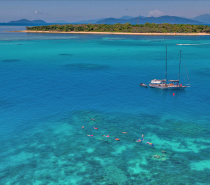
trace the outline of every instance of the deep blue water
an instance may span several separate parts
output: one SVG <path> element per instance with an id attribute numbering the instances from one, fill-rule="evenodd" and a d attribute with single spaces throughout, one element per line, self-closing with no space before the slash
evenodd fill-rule
<path id="1" fill-rule="evenodd" d="M 209 154 L 210 138 L 210 106 L 210 53 L 210 36 L 139 36 L 105 35 L 53 34 L 19 33 L 10 33 L 2 31 L 24 29 L 24 27 L 14 27 L 0 26 L 0 35 L 0 137 L 1 149 L 0 184 L 143 184 L 208 184 L 208 179 L 210 172 L 210 158 Z M 168 91 L 139 87 L 140 82 L 148 84 L 151 79 L 165 78 L 165 45 L 168 45 L 168 79 L 178 79 L 179 52 L 182 50 L 181 80 L 183 84 L 188 83 L 185 66 L 189 75 L 191 86 L 183 91 Z M 144 142 L 136 142 L 144 133 Z M 155 146 L 150 146 L 145 142 L 151 142 Z M 175 45 L 177 44 L 193 44 L 191 45 Z M 106 138 L 102 135 L 111 135 Z M 87 137 L 93 133 L 93 137 Z M 119 137 L 120 141 L 114 139 Z"/>

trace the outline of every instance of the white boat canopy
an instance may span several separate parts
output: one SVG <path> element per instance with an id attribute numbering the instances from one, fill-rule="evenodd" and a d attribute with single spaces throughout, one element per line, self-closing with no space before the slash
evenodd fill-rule
<path id="1" fill-rule="evenodd" d="M 164 79 L 165 80 L 160 80 L 154 79 L 155 80 L 151 80 L 151 84 L 160 84 L 167 81 Z"/>

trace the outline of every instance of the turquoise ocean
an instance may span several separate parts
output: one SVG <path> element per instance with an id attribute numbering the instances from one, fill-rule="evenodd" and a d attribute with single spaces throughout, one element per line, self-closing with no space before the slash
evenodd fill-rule
<path id="1" fill-rule="evenodd" d="M 77 184 L 92 185 L 106 184 L 121 185 L 138 185 L 142 184 L 159 185 L 205 185 L 209 184 L 210 166 L 210 44 L 210 36 L 142 36 L 108 35 L 56 34 L 24 33 L 13 33 L 4 31 L 26 29 L 23 27 L 14 27 L 0 26 L 0 165 L 0 185 L 44 185 L 48 184 L 71 185 Z M 182 84 L 189 83 L 186 74 L 186 69 L 189 76 L 191 87 L 181 90 L 164 90 L 140 87 L 140 82 L 148 84 L 153 79 L 165 79 L 165 49 L 168 45 L 168 79 L 178 79 L 179 54 L 182 49 L 181 78 Z M 142 142 L 136 142 L 139 138 Z"/>

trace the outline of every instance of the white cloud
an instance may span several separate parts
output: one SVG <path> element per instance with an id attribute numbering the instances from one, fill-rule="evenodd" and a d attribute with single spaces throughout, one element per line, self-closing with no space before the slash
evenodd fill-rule
<path id="1" fill-rule="evenodd" d="M 33 12 L 36 14 L 42 14 L 44 13 L 36 10 Z"/>
<path id="2" fill-rule="evenodd" d="M 159 17 L 163 15 L 163 12 L 162 12 L 158 10 L 152 10 L 151 12 L 150 10 L 148 17 Z"/>

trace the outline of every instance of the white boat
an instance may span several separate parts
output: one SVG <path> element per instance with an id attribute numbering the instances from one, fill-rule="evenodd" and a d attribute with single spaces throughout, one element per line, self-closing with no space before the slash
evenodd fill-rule
<path id="1" fill-rule="evenodd" d="M 173 90 L 182 90 L 186 88 L 187 87 L 189 86 L 186 85 L 182 85 L 184 84 L 180 83 L 180 75 L 181 59 L 181 52 L 180 50 L 180 55 L 179 70 L 178 80 L 169 80 L 168 79 L 169 83 L 167 83 L 167 45 L 166 48 L 166 74 L 165 72 L 166 78 L 162 80 L 153 79 L 153 81 L 152 79 L 149 85 L 152 88 L 166 89 Z"/>
<path id="2" fill-rule="evenodd" d="M 166 88 L 167 84 L 166 85 L 166 80 L 164 79 L 165 80 L 160 80 L 155 79 L 151 80 L 151 81 L 149 85 L 150 87 L 163 89 Z"/>

